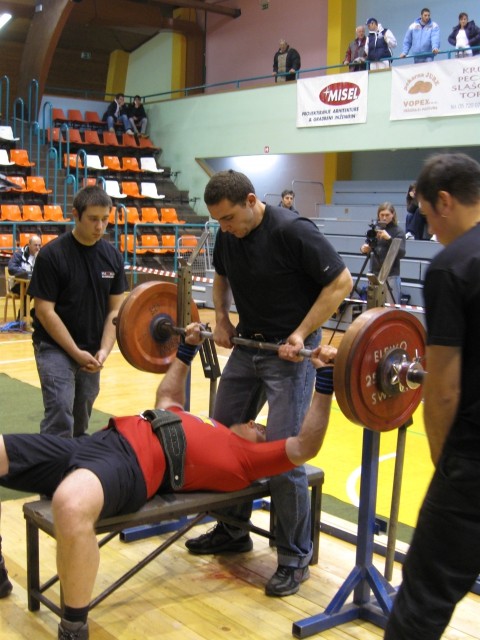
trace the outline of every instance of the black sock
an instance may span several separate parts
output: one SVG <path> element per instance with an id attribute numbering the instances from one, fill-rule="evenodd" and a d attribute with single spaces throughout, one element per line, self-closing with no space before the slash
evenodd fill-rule
<path id="1" fill-rule="evenodd" d="M 72 622 L 79 622 L 86 623 L 88 615 L 89 609 L 88 604 L 86 607 L 78 608 L 68 607 L 70 606 L 65 606 L 62 614 L 62 618 L 67 621 Z"/>

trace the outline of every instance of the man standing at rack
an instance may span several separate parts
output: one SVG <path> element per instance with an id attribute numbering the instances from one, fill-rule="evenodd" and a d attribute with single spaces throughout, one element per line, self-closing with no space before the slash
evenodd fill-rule
<path id="1" fill-rule="evenodd" d="M 28 293 L 34 298 L 36 314 L 33 324 L 33 345 L 41 386 L 45 412 L 40 427 L 41 432 L 65 437 L 80 436 L 86 432 L 93 405 L 99 391 L 100 372 L 115 342 L 116 332 L 113 320 L 117 314 L 127 289 L 122 256 L 111 243 L 103 239 L 112 203 L 107 193 L 96 185 L 79 190 L 73 201 L 74 230 L 61 235 L 43 247 L 37 257 Z"/>
<path id="2" fill-rule="evenodd" d="M 311 399 L 314 378 L 307 361 L 297 356 L 301 348 L 315 349 L 320 339 L 319 327 L 332 316 L 352 288 L 352 279 L 341 258 L 312 221 L 283 208 L 266 205 L 258 199 L 251 181 L 244 174 L 230 170 L 216 173 L 207 184 L 204 197 L 210 216 L 221 225 L 216 237 L 213 257 L 215 272 L 213 293 L 216 321 L 213 339 L 218 346 L 231 348 L 231 337 L 238 336 L 279 345 L 278 353 L 235 345 L 222 374 L 212 417 L 227 426 L 254 419 L 268 401 L 267 441 L 274 441 L 297 434 Z M 309 577 L 308 565 L 312 554 L 308 484 L 304 467 L 271 479 L 271 493 L 277 516 L 277 570 L 267 584 L 265 592 L 270 596 L 286 596 L 297 592 L 301 583 Z M 213 530 L 185 543 L 191 553 L 204 554 L 251 551 L 253 545 L 250 536 L 243 530 L 219 522 Z M 250 519 L 251 503 L 228 511 L 246 522 Z M 229 315 L 233 299 L 240 317 L 237 327 L 232 324 Z"/>
<path id="3" fill-rule="evenodd" d="M 417 181 L 416 193 L 421 211 L 427 218 L 429 229 L 446 248 L 433 258 L 426 275 L 424 290 L 427 332 L 426 362 L 428 371 L 424 384 L 424 422 L 432 460 L 436 469 L 423 503 L 410 547 L 403 568 L 403 582 L 394 600 L 392 612 L 386 628 L 385 640 L 440 640 L 458 602 L 468 593 L 480 572 L 480 409 L 478 386 L 480 371 L 480 334 L 478 328 L 480 309 L 480 164 L 464 154 L 442 154 L 431 157 L 424 166 Z"/>

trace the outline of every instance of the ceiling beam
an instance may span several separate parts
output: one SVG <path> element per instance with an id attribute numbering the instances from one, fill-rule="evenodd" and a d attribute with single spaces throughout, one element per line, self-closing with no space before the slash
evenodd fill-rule
<path id="1" fill-rule="evenodd" d="M 172 5 L 176 7 L 189 8 L 220 14 L 236 18 L 241 15 L 241 10 L 238 8 L 231 8 L 207 2 L 203 0 L 153 0 L 155 4 Z"/>

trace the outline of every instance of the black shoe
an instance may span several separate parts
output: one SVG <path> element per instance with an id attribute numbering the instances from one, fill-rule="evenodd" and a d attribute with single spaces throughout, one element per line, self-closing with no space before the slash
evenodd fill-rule
<path id="1" fill-rule="evenodd" d="M 281 597 L 291 595 L 298 592 L 301 583 L 307 580 L 310 576 L 309 567 L 299 568 L 279 565 L 275 573 L 271 578 L 266 585 L 265 590 L 266 595 L 270 596 Z"/>
<path id="2" fill-rule="evenodd" d="M 215 527 L 206 533 L 196 538 L 190 539 L 185 543 L 188 550 L 194 554 L 215 554 L 229 552 L 239 553 L 251 551 L 253 547 L 253 543 L 249 535 L 247 534 L 237 539 L 232 538 L 222 523 L 218 523 Z"/>
<path id="3" fill-rule="evenodd" d="M 1 558 L 0 563 L 0 599 L 8 596 L 11 592 L 13 587 L 11 583 L 8 578 L 8 572 L 7 572 L 3 558 Z"/>
<path id="4" fill-rule="evenodd" d="M 78 622 L 72 622 L 62 619 L 58 627 L 58 640 L 89 640 L 89 636 L 88 623 Z"/>

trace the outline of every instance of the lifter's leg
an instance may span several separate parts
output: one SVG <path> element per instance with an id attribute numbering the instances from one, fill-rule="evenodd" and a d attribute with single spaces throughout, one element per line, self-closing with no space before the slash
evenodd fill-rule
<path id="1" fill-rule="evenodd" d="M 59 638 L 73 636 L 67 634 L 78 633 L 77 637 L 82 640 L 88 638 L 87 615 L 99 564 L 99 550 L 94 528 L 104 503 L 104 495 L 100 481 L 93 473 L 85 469 L 78 469 L 66 477 L 59 486 L 52 499 L 52 507 L 57 545 L 57 569 L 62 589 L 64 604 L 64 612 L 59 629 Z"/>

